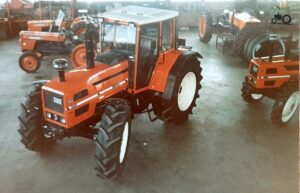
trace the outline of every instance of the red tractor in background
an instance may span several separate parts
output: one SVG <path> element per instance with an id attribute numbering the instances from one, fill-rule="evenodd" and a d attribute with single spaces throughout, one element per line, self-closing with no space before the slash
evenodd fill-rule
<path id="1" fill-rule="evenodd" d="M 217 48 L 222 48 L 223 53 L 227 50 L 233 51 L 236 55 L 248 62 L 253 58 L 258 57 L 262 57 L 268 55 L 268 48 L 271 46 L 268 37 L 273 33 L 269 31 L 269 27 L 265 18 L 264 20 L 264 11 L 260 10 L 257 14 L 253 10 L 249 10 L 249 2 L 252 4 L 250 1 L 244 1 L 247 3 L 243 6 L 244 2 L 235 2 L 235 6 L 232 10 L 226 9 L 220 14 L 216 16 L 210 12 L 206 12 L 205 14 L 201 15 L 199 19 L 198 31 L 200 42 L 207 43 L 211 40 L 213 32 L 217 35 L 215 44 Z M 278 37 L 276 41 L 273 43 L 274 51 L 275 55 L 284 55 L 286 47 L 283 38 Z M 235 8 L 239 6 L 244 8 L 239 8 L 238 12 Z"/>
<path id="2" fill-rule="evenodd" d="M 19 35 L 20 37 L 19 43 L 20 43 L 21 50 L 23 53 L 19 59 L 19 64 L 20 68 L 26 72 L 31 73 L 35 72 L 39 69 L 41 64 L 41 60 L 43 56 L 62 54 L 70 54 L 73 62 L 74 67 L 84 65 L 82 61 L 85 61 L 85 55 L 81 54 L 85 52 L 83 44 L 83 37 L 85 33 L 85 26 L 81 24 L 85 22 L 85 17 L 81 17 L 74 20 L 71 26 L 72 28 L 67 27 L 66 21 L 64 20 L 65 16 L 63 12 L 59 10 L 58 18 L 54 21 L 50 20 L 42 21 L 36 21 L 36 23 L 30 23 L 28 28 L 34 31 L 21 31 Z M 98 42 L 98 28 L 93 21 L 93 26 L 94 36 L 95 42 Z M 74 53 L 72 53 L 73 48 L 76 48 Z"/>
<path id="3" fill-rule="evenodd" d="M 85 45 L 86 49 L 87 63 L 85 67 L 79 67 L 65 74 L 64 70 L 67 66 L 67 61 L 63 59 L 56 59 L 53 64 L 59 72 L 59 77 L 49 81 L 39 82 L 34 90 L 30 92 L 25 103 L 21 105 L 21 113 L 19 117 L 21 141 L 28 150 L 39 152 L 49 149 L 54 145 L 57 140 L 72 136 L 80 136 L 95 140 L 96 148 L 96 169 L 98 176 L 107 179 L 115 179 L 121 174 L 125 167 L 127 152 L 130 137 L 131 120 L 135 114 L 147 112 L 151 121 L 158 118 L 169 123 L 181 123 L 187 121 L 189 116 L 196 105 L 196 99 L 199 98 L 200 82 L 202 78 L 201 74 L 202 70 L 198 59 L 202 57 L 199 53 L 192 51 L 190 47 L 185 47 L 185 40 L 178 39 L 176 24 L 176 19 L 178 12 L 160 9 L 132 6 L 126 6 L 106 13 L 99 19 L 100 25 L 100 52 L 94 58 L 93 25 L 89 23 L 87 28 Z"/>
<path id="4" fill-rule="evenodd" d="M 249 70 L 242 87 L 242 96 L 245 101 L 250 104 L 258 102 L 262 100 L 264 96 L 268 97 L 275 100 L 275 101 L 271 115 L 271 118 L 274 123 L 285 123 L 289 121 L 295 113 L 299 104 L 300 95 L 299 90 L 299 48 L 290 49 L 294 43 L 292 43 L 292 36 L 290 36 L 286 53 L 285 55 L 277 55 L 273 56 L 273 46 L 270 47 L 270 55 L 267 57 L 256 58 L 252 59 L 249 66 Z M 271 46 L 276 40 L 276 35 L 271 35 L 270 38 Z"/>

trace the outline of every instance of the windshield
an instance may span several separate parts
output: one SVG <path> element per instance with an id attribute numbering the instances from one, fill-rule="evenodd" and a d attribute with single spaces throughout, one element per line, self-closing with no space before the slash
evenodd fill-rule
<path id="1" fill-rule="evenodd" d="M 101 43 L 102 53 L 109 51 L 112 51 L 121 52 L 129 56 L 134 56 L 135 54 L 136 33 L 136 28 L 134 27 L 124 25 L 120 25 L 108 23 L 104 23 L 102 29 L 102 41 Z"/>

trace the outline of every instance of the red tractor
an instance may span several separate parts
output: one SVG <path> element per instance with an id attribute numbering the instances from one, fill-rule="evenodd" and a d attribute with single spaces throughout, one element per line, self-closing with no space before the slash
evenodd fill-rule
<path id="1" fill-rule="evenodd" d="M 114 179 L 121 174 L 125 166 L 130 133 L 131 123 L 134 114 L 147 112 L 152 122 L 157 118 L 169 123 L 181 123 L 187 121 L 189 116 L 196 105 L 196 100 L 199 96 L 201 76 L 201 69 L 199 59 L 203 57 L 198 53 L 185 46 L 185 40 L 178 38 L 176 29 L 176 19 L 178 12 L 167 10 L 134 6 L 128 6 L 106 12 L 100 19 L 100 53 L 94 58 L 93 34 L 91 24 L 87 24 L 86 40 L 85 44 L 87 60 L 86 67 L 80 67 L 65 74 L 64 70 L 67 66 L 67 61 L 62 59 L 54 60 L 54 66 L 59 72 L 59 77 L 49 81 L 39 82 L 34 90 L 30 92 L 25 103 L 21 105 L 21 113 L 19 117 L 21 141 L 28 150 L 40 152 L 51 148 L 57 140 L 72 136 L 80 136 L 95 140 L 96 148 L 96 169 L 98 176 L 107 179 Z"/>
<path id="2" fill-rule="evenodd" d="M 280 55 L 272 56 L 273 52 L 273 49 L 271 45 L 270 56 L 266 57 L 256 58 L 252 59 L 249 66 L 249 70 L 248 74 L 245 78 L 242 88 L 242 96 L 245 101 L 251 104 L 259 102 L 265 96 L 275 100 L 272 111 L 271 116 L 273 122 L 281 124 L 289 121 L 295 113 L 299 104 L 300 95 L 299 94 L 299 49 L 291 49 L 291 52 L 288 48 L 285 55 Z M 270 41 L 272 42 L 276 41 L 277 36 L 270 36 Z M 289 42 L 291 42 L 291 38 L 290 36 Z M 287 43 L 290 45 L 292 43 Z"/>
<path id="3" fill-rule="evenodd" d="M 71 54 L 71 57 L 74 68 L 85 64 L 82 63 L 85 62 L 85 48 L 83 42 L 85 31 L 85 20 L 91 20 L 91 18 L 84 16 L 78 18 L 74 20 L 70 27 L 67 26 L 64 13 L 60 10 L 58 16 L 55 21 L 50 20 L 42 21 L 32 21 L 33 23 L 28 23 L 29 27 L 27 28 L 33 31 L 21 31 L 19 35 L 20 37 L 19 43 L 20 43 L 21 50 L 23 53 L 19 59 L 19 64 L 20 68 L 26 72 L 30 73 L 34 73 L 40 68 L 41 62 L 42 57 L 45 56 L 57 54 Z M 98 38 L 98 28 L 94 21 L 93 26 L 94 42 L 95 44 L 99 41 Z"/>

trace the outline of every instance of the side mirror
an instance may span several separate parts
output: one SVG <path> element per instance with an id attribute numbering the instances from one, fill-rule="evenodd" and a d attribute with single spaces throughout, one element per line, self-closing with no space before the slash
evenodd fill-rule
<path id="1" fill-rule="evenodd" d="M 177 41 L 177 47 L 184 46 L 186 45 L 186 41 L 187 40 L 178 38 Z"/>

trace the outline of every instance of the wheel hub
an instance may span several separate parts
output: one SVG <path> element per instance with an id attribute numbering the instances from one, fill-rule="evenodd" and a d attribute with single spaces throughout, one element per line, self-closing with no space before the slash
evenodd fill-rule
<path id="1" fill-rule="evenodd" d="M 185 111 L 189 108 L 192 103 L 195 96 L 197 80 L 196 79 L 196 75 L 192 72 L 188 72 L 183 78 L 178 91 L 178 104 L 179 110 L 184 111 Z"/>

